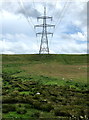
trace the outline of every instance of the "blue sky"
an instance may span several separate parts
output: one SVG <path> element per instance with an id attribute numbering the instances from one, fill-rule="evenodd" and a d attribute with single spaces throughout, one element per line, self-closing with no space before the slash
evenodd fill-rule
<path id="1" fill-rule="evenodd" d="M 43 30 L 41 29 L 34 30 L 34 25 L 43 23 L 42 22 L 42 21 L 37 22 L 37 16 L 42 16 L 44 11 L 44 6 L 46 6 L 47 10 L 47 15 L 53 17 L 53 22 L 47 21 L 49 24 L 55 24 L 57 28 L 53 29 L 48 29 L 48 31 L 53 32 L 54 32 L 54 35 L 52 39 L 49 35 L 49 45 L 50 53 L 59 54 L 82 54 L 87 53 L 87 2 L 66 2 L 69 0 L 66 0 L 63 2 L 56 0 L 53 2 L 49 2 L 45 0 L 44 2 L 36 2 L 36 0 L 28 1 L 29 2 L 24 2 L 24 0 L 16 0 L 13 2 L 9 1 L 0 3 L 0 21 L 2 20 L 1 26 L 2 24 L 2 29 L 0 32 L 0 42 L 1 46 L 0 49 L 0 53 L 7 54 L 32 54 L 39 53 L 40 41 L 41 37 L 36 37 L 36 32 L 39 31 L 41 32 Z M 28 24 L 27 18 L 30 22 Z M 63 8 L 65 8 L 63 13 Z M 61 18 L 60 16 L 61 14 Z"/>

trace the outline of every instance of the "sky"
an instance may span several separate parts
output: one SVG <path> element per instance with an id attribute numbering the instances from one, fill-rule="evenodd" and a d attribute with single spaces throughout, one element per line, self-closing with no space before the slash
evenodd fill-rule
<path id="1" fill-rule="evenodd" d="M 5 1 L 5 0 L 2 2 L 0 2 L 0 29 L 1 27 L 0 31 L 0 54 L 35 54 L 39 53 L 40 44 L 41 40 L 41 36 L 36 37 L 36 33 L 38 32 L 42 32 L 42 28 L 38 28 L 34 29 L 34 25 L 41 24 L 42 24 L 42 20 L 37 21 L 37 17 L 42 16 L 43 16 L 44 12 L 44 7 L 46 7 L 46 10 L 47 16 L 51 16 L 53 17 L 53 21 L 47 20 L 47 23 L 55 25 L 55 28 L 47 28 L 48 32 L 53 32 L 54 34 L 52 38 L 51 35 L 48 35 L 49 51 L 53 54 L 86 54 L 88 50 L 87 45 L 88 45 L 87 34 L 87 2 L 85 1 L 71 1 L 67 0 L 63 1 L 54 0 L 56 1 L 45 0 L 41 2 L 39 2 L 35 0 L 23 0 Z"/>

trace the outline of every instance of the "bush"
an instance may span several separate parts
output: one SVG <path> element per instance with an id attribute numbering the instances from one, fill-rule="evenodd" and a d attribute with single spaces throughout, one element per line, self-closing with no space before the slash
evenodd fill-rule
<path id="1" fill-rule="evenodd" d="M 57 98 L 58 97 L 52 96 L 51 95 L 51 100 L 54 102 L 56 102 Z"/>
<path id="2" fill-rule="evenodd" d="M 33 107 L 39 110 L 41 109 L 40 106 L 41 108 L 41 103 L 37 101 L 36 101 L 34 102 L 33 103 Z"/>
<path id="3" fill-rule="evenodd" d="M 32 114 L 31 117 L 35 117 L 39 118 L 40 116 L 40 112 L 36 112 Z"/>
<path id="4" fill-rule="evenodd" d="M 3 104 L 2 107 L 2 111 L 3 113 L 7 113 L 11 111 L 15 111 L 16 109 L 14 105 L 10 104 Z"/>
<path id="5" fill-rule="evenodd" d="M 23 97 L 23 100 L 24 102 L 32 105 L 34 101 L 34 99 L 30 96 L 25 96 L 27 97 Z"/>
<path id="6" fill-rule="evenodd" d="M 23 106 L 20 104 L 16 104 L 17 109 L 19 106 L 19 108 Z"/>
<path id="7" fill-rule="evenodd" d="M 2 109 L 2 113 L 8 113 L 9 112 L 8 109 Z"/>
<path id="8" fill-rule="evenodd" d="M 3 96 L 2 100 L 3 98 L 3 101 L 1 102 L 6 103 L 10 103 L 11 104 L 12 103 L 13 104 L 17 102 L 16 98 L 11 96 Z"/>
<path id="9" fill-rule="evenodd" d="M 35 94 L 33 98 L 36 99 L 40 99 L 40 96 L 36 94 L 36 96 Z"/>
<path id="10" fill-rule="evenodd" d="M 19 91 L 18 90 L 14 90 L 12 96 L 14 97 L 18 95 L 19 95 Z"/>
<path id="11" fill-rule="evenodd" d="M 25 107 L 27 109 L 31 108 L 32 105 L 28 104 L 25 104 L 24 108 Z"/>
<path id="12" fill-rule="evenodd" d="M 57 116 L 67 116 L 67 117 L 71 116 L 67 111 L 63 111 L 59 109 L 55 109 L 54 113 L 56 117 Z"/>
<path id="13" fill-rule="evenodd" d="M 27 112 L 25 108 L 18 108 L 17 111 L 18 114 L 25 114 Z"/>
<path id="14" fill-rule="evenodd" d="M 77 87 L 79 87 L 79 84 L 77 83 L 74 85 Z"/>
<path id="15" fill-rule="evenodd" d="M 43 104 L 41 107 L 42 110 L 45 111 L 49 112 L 53 109 L 54 109 L 52 105 L 53 104 Z"/>

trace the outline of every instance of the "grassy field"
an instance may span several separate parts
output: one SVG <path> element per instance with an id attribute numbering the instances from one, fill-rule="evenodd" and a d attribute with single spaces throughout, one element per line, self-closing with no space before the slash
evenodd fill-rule
<path id="1" fill-rule="evenodd" d="M 16 117 L 20 119 L 21 118 L 32 118 L 30 119 L 36 118 L 34 119 L 43 118 L 60 118 L 64 119 L 65 118 L 67 119 L 75 117 L 79 119 L 85 119 L 85 120 L 89 117 L 88 114 L 87 108 L 89 104 L 87 97 L 88 89 L 89 88 L 87 76 L 88 64 L 87 65 L 88 58 L 87 60 L 88 55 L 61 55 L 63 54 L 57 55 L 48 54 L 50 55 L 43 55 L 33 54 L 31 55 L 3 55 L 2 57 L 3 65 L 2 63 L 3 79 L 3 119 L 6 118 L 14 118 Z"/>
<path id="2" fill-rule="evenodd" d="M 8 73 L 21 77 L 27 78 L 32 75 L 33 76 L 42 77 L 40 76 L 49 77 L 60 79 L 71 80 L 79 82 L 86 83 L 87 81 L 87 56 L 85 55 L 54 55 L 4 55 L 3 58 L 3 71 L 7 73 Z"/>

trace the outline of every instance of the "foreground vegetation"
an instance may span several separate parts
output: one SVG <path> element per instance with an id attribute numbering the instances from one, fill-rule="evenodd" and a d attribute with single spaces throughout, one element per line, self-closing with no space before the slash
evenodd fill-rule
<path id="1" fill-rule="evenodd" d="M 80 119 L 87 120 L 89 117 L 88 112 L 89 114 L 89 108 L 88 110 L 89 103 L 88 98 L 89 86 L 87 82 L 87 55 L 3 55 L 3 72 L 2 76 L 3 80 L 3 93 L 2 91 L 3 97 L 3 110 L 2 108 L 3 115 L 3 119 L 6 118 L 29 118 L 33 119 L 33 118 L 37 119 L 42 118 L 59 118 L 63 119 L 65 118 L 69 120 L 69 118 L 74 119 Z"/>

